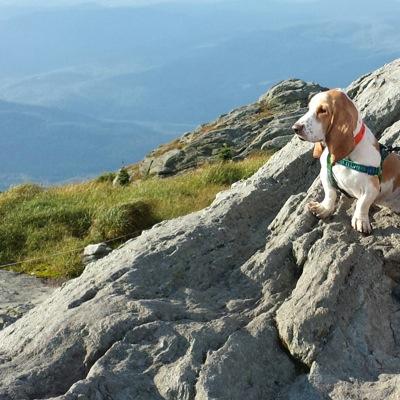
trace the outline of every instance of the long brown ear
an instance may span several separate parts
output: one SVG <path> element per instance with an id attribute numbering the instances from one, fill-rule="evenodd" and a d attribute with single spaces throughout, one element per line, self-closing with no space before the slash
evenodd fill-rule
<path id="1" fill-rule="evenodd" d="M 322 142 L 316 142 L 314 146 L 313 155 L 314 158 L 319 159 L 321 156 L 324 150 L 324 146 L 323 146 Z"/>
<path id="2" fill-rule="evenodd" d="M 326 140 L 327 146 L 331 155 L 332 163 L 334 163 L 344 158 L 351 153 L 355 146 L 353 133 L 357 125 L 358 112 L 352 101 L 348 98 L 346 94 L 338 90 L 330 90 L 328 93 L 328 100 L 331 116 L 331 122 L 326 135 Z"/>

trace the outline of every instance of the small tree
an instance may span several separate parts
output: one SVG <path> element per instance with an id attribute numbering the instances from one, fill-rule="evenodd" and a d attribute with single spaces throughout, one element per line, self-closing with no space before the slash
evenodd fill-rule
<path id="1" fill-rule="evenodd" d="M 124 167 L 122 167 L 118 172 L 114 182 L 122 186 L 125 186 L 129 184 L 130 180 L 130 176 L 126 168 Z"/>
<path id="2" fill-rule="evenodd" d="M 233 157 L 233 152 L 230 146 L 228 146 L 225 142 L 223 146 L 223 147 L 220 148 L 218 154 L 218 158 L 223 161 L 227 161 L 232 159 Z"/>

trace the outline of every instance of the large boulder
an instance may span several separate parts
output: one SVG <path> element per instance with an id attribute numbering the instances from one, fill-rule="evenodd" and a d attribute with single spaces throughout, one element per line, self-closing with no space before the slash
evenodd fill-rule
<path id="1" fill-rule="evenodd" d="M 368 126 L 373 130 L 378 138 L 385 129 L 400 119 L 400 92 L 399 88 L 400 82 L 400 58 L 382 67 L 375 71 L 365 75 L 353 82 L 347 89 L 348 93 L 356 102 L 361 111 Z"/>
<path id="2" fill-rule="evenodd" d="M 184 217 L 159 224 L 86 268 L 83 274 L 55 291 L 50 297 L 0 333 L 0 400 L 48 399 L 69 400 L 190 399 L 371 400 L 400 398 L 400 249 L 399 216 L 386 209 L 374 209 L 372 216 L 374 235 L 364 237 L 350 227 L 351 201 L 341 198 L 337 211 L 328 221 L 320 221 L 306 210 L 306 203 L 323 195 L 317 175 L 320 167 L 312 157 L 310 144 L 293 139 L 252 177 L 219 194 L 210 207 Z M 390 121 L 383 115 L 375 120 L 383 129 L 390 128 L 384 121 Z"/>
<path id="3" fill-rule="evenodd" d="M 259 98 L 259 102 L 265 102 L 268 104 L 274 104 L 285 105 L 291 107 L 297 103 L 299 107 L 306 107 L 311 97 L 324 89 L 318 84 L 297 79 L 290 79 L 279 82 Z"/>

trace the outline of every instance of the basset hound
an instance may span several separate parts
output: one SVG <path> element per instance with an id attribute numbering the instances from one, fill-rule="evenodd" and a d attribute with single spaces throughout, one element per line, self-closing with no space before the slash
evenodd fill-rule
<path id="1" fill-rule="evenodd" d="M 373 134 L 363 121 L 359 111 L 353 102 L 346 93 L 338 89 L 319 93 L 310 100 L 308 112 L 299 119 L 292 127 L 300 139 L 315 143 L 314 150 L 314 157 L 320 158 L 321 168 L 320 176 L 325 196 L 321 203 L 314 201 L 308 203 L 307 207 L 313 214 L 322 219 L 329 217 L 334 212 L 337 195 L 335 186 L 357 200 L 351 223 L 353 228 L 360 232 L 371 233 L 371 226 L 369 218 L 369 209 L 373 203 L 391 208 L 394 212 L 400 212 L 400 157 L 393 152 L 382 158 L 379 143 Z M 357 166 L 352 169 L 348 164 Z"/>

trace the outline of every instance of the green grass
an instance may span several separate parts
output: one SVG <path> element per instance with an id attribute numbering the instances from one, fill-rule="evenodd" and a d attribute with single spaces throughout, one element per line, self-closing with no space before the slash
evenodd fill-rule
<path id="1" fill-rule="evenodd" d="M 187 214 L 205 207 L 211 203 L 217 193 L 236 181 L 249 177 L 268 160 L 268 155 L 260 154 L 239 162 L 226 162 L 207 165 L 194 171 L 170 178 L 150 178 L 135 182 L 125 187 L 113 187 L 109 176 L 84 183 L 47 188 L 32 184 L 21 185 L 0 194 L 0 264 L 4 264 L 34 259 L 38 260 L 9 268 L 14 270 L 48 278 L 69 278 L 77 276 L 82 272 L 81 251 L 87 244 L 111 239 L 121 236 L 128 236 L 123 239 L 113 242 L 111 246 L 116 246 L 160 221 Z"/>

